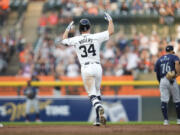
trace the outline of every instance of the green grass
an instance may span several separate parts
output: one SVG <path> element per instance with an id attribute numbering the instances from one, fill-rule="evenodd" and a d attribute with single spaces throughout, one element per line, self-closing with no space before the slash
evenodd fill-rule
<path id="1" fill-rule="evenodd" d="M 32 122 L 27 123 L 23 122 L 1 122 L 5 125 L 12 126 L 10 125 L 20 126 L 24 125 L 22 126 L 28 125 L 26 126 L 31 125 L 92 125 L 92 123 L 88 122 L 44 122 L 40 123 Z M 107 122 L 107 125 L 160 125 L 164 122 L 160 121 L 146 121 L 144 122 L 117 122 L 113 123 L 111 122 Z M 170 124 L 176 124 L 176 122 L 175 121 L 171 121 Z"/>

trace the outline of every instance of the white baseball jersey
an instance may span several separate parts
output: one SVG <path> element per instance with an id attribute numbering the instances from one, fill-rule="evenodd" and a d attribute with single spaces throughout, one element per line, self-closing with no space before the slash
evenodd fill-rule
<path id="1" fill-rule="evenodd" d="M 100 47 L 101 43 L 108 40 L 109 38 L 109 33 L 108 31 L 104 31 L 104 32 L 93 34 L 83 34 L 79 36 L 74 37 L 66 39 L 63 40 L 62 43 L 70 46 L 74 46 L 80 63 L 81 63 L 81 65 L 86 63 L 87 62 L 99 62 L 100 64 Z"/>
<path id="2" fill-rule="evenodd" d="M 99 96 L 101 95 L 100 88 L 102 76 L 102 68 L 100 62 L 100 47 L 101 43 L 109 39 L 109 32 L 107 31 L 103 32 L 94 34 L 82 34 L 82 35 L 71 38 L 65 39 L 62 42 L 63 44 L 70 45 L 74 46 L 80 63 L 81 63 L 81 73 L 85 88 L 89 96 L 94 95 Z"/>

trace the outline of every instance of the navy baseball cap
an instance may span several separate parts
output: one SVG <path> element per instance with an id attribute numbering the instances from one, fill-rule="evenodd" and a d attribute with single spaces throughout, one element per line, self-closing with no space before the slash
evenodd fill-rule
<path id="1" fill-rule="evenodd" d="M 168 45 L 166 48 L 166 52 L 169 52 L 174 51 L 174 47 L 172 45 Z"/>

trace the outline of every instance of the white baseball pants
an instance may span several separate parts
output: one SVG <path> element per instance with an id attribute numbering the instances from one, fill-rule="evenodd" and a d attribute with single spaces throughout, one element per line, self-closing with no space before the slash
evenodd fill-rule
<path id="1" fill-rule="evenodd" d="M 89 96 L 95 95 L 96 96 L 100 96 L 101 94 L 100 89 L 102 77 L 102 69 L 101 65 L 94 62 L 93 62 L 91 63 L 90 63 L 86 65 L 81 65 L 81 74 L 83 81 L 85 89 Z"/>

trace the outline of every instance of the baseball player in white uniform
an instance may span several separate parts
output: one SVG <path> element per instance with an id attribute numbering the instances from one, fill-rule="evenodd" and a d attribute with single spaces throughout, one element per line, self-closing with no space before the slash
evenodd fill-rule
<path id="1" fill-rule="evenodd" d="M 105 125 L 106 123 L 106 119 L 104 116 L 104 109 L 101 103 L 101 95 L 100 88 L 102 76 L 102 68 L 100 62 L 100 47 L 102 43 L 103 42 L 108 40 L 110 35 L 114 34 L 114 25 L 111 16 L 107 13 L 105 13 L 105 18 L 108 22 L 108 27 L 107 31 L 102 32 L 94 34 L 90 34 L 90 29 L 91 25 L 88 19 L 81 19 L 79 24 L 79 28 L 80 34 L 81 35 L 70 38 L 68 38 L 68 34 L 74 22 L 73 21 L 69 24 L 64 33 L 63 36 L 62 44 L 70 46 L 74 46 L 75 49 L 80 63 L 81 65 L 81 74 L 85 88 L 88 94 L 92 104 L 95 108 L 96 112 L 96 122 L 93 124 L 96 126 L 100 126 L 100 124 Z"/>

